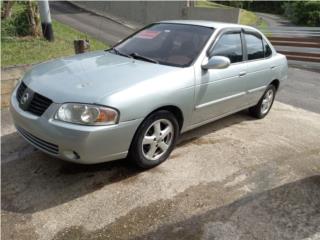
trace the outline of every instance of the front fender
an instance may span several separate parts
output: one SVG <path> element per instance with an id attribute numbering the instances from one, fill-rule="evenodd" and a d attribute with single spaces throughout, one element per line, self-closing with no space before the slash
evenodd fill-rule
<path id="1" fill-rule="evenodd" d="M 136 119 L 144 118 L 153 111 L 158 108 L 169 105 L 178 107 L 182 112 L 185 119 L 189 119 L 189 117 L 192 113 L 194 105 L 194 87 L 195 81 L 193 67 L 189 67 L 165 76 L 155 77 L 155 78 L 143 81 L 137 84 L 124 89 L 106 97 L 101 101 L 103 105 L 111 106 L 119 110 L 120 114 L 120 122 L 130 121 Z"/>

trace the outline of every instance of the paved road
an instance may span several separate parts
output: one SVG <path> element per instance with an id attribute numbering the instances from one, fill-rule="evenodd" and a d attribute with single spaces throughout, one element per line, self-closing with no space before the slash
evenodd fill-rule
<path id="1" fill-rule="evenodd" d="M 318 72 L 310 71 L 297 68 L 289 68 L 288 75 L 288 82 L 282 91 L 280 91 L 276 98 L 279 101 L 297 107 L 318 113 L 320 113 L 320 73 Z"/>
<path id="2" fill-rule="evenodd" d="M 279 15 L 265 13 L 261 13 L 257 12 L 256 14 L 262 18 L 266 21 L 273 36 L 276 36 L 281 32 L 280 36 L 283 36 L 283 34 L 290 36 L 297 37 L 297 36 L 301 37 L 310 36 L 319 36 L 320 38 L 320 27 L 306 27 L 298 26 L 292 23 L 287 19 Z"/>
<path id="3" fill-rule="evenodd" d="M 287 19 L 281 16 L 272 14 L 262 13 L 255 13 L 259 16 L 265 20 L 268 24 L 270 32 L 272 36 L 289 37 L 305 37 L 316 36 L 320 37 L 320 27 L 305 27 L 297 26 L 293 24 Z M 308 62 L 296 61 L 290 60 L 289 62 L 292 66 L 296 66 L 301 68 L 318 70 L 316 71 L 320 72 L 320 64 L 313 62 Z M 320 53 L 320 49 L 314 48 L 302 48 L 282 46 L 275 46 L 276 50 L 299 52 Z"/>
<path id="4" fill-rule="evenodd" d="M 296 26 L 289 21 L 289 20 L 278 15 L 265 13 L 256 12 L 256 14 L 264 19 L 267 23 L 270 28 L 279 27 L 294 27 Z"/>
<path id="5" fill-rule="evenodd" d="M 57 20 L 61 22 L 69 25 L 82 32 L 84 32 L 106 43 L 107 44 L 112 45 L 116 43 L 120 40 L 131 34 L 133 30 L 120 24 L 108 19 L 104 17 L 101 17 L 91 13 L 83 11 L 83 10 L 67 2 L 52 1 L 50 4 L 52 17 Z"/>

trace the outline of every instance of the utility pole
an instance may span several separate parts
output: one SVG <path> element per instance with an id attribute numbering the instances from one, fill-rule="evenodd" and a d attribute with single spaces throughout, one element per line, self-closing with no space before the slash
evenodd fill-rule
<path id="1" fill-rule="evenodd" d="M 187 7 L 194 7 L 195 5 L 195 1 L 197 0 L 187 0 Z"/>
<path id="2" fill-rule="evenodd" d="M 38 3 L 41 21 L 41 23 L 43 35 L 48 41 L 54 41 L 54 37 L 51 19 L 49 4 L 48 0 L 39 0 Z"/>

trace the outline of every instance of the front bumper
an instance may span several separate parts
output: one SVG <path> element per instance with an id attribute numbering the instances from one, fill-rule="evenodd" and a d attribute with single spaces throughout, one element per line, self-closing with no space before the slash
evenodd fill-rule
<path id="1" fill-rule="evenodd" d="M 20 109 L 16 96 L 16 90 L 12 93 L 10 108 L 14 123 L 17 129 L 25 139 L 37 148 L 53 156 L 69 161 L 85 164 L 91 164 L 109 161 L 124 158 L 126 157 L 133 137 L 135 132 L 142 120 L 138 119 L 120 123 L 116 125 L 104 126 L 86 126 L 67 123 L 55 120 L 52 117 L 60 105 L 54 103 L 39 117 Z"/>

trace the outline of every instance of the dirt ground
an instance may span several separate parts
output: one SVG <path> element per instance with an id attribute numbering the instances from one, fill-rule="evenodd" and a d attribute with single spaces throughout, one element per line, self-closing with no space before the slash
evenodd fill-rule
<path id="1" fill-rule="evenodd" d="M 10 117 L 4 116 L 2 136 L 2 205 L 2 239 L 37 239 L 41 240 L 54 239 L 58 240 L 69 239 L 215 239 L 221 240 L 260 239 L 306 239 L 311 240 L 320 239 L 320 115 L 284 104 L 276 102 L 269 115 L 263 120 L 252 119 L 244 112 L 239 113 L 184 134 L 169 160 L 156 168 L 146 171 L 141 171 L 125 160 L 90 166 L 77 165 L 61 161 L 37 151 L 18 136 L 10 122 Z"/>

